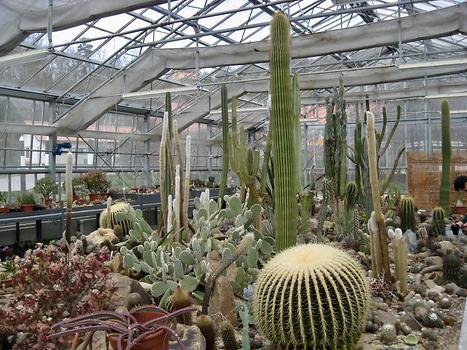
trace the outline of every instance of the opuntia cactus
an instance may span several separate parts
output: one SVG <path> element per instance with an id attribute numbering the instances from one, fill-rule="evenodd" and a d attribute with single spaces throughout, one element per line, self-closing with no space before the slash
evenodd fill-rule
<path id="1" fill-rule="evenodd" d="M 432 230 L 435 236 L 444 235 L 445 235 L 445 226 L 446 228 L 445 219 L 445 214 L 444 209 L 440 207 L 437 207 L 433 209 L 432 214 Z"/>
<path id="2" fill-rule="evenodd" d="M 270 66 L 271 76 L 271 97 L 272 105 L 271 118 L 273 143 L 274 177 L 274 227 L 276 239 L 276 249 L 280 251 L 296 244 L 297 230 L 297 200 L 296 196 L 297 184 L 297 176 L 293 175 L 296 170 L 294 150 L 294 125 L 291 120 L 293 114 L 292 105 L 292 89 L 290 75 L 290 24 L 285 14 L 279 12 L 274 14 L 271 26 Z"/>
<path id="3" fill-rule="evenodd" d="M 368 283 L 362 270 L 356 261 L 343 251 L 327 245 L 319 244 L 297 246 L 287 249 L 269 261 L 260 273 L 256 286 L 254 308 L 256 324 L 261 333 L 274 344 L 283 347 L 323 349 L 331 348 L 352 349 L 364 328 L 369 301 Z"/>
<path id="4" fill-rule="evenodd" d="M 402 231 L 404 232 L 409 229 L 415 232 L 416 228 L 415 215 L 415 204 L 413 198 L 409 197 L 404 197 L 401 201 L 400 207 L 401 227 Z"/>
<path id="5" fill-rule="evenodd" d="M 439 200 L 439 206 L 443 208 L 446 214 L 450 214 L 450 203 L 451 183 L 450 179 L 451 163 L 451 145 L 450 122 L 450 109 L 449 104 L 447 100 L 443 100 L 441 104 L 441 118 L 442 140 L 442 169 L 440 189 Z"/>

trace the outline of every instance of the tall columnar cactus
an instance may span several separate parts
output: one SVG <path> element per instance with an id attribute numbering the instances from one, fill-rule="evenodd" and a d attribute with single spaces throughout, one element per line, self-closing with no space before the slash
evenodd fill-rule
<path id="1" fill-rule="evenodd" d="M 290 24 L 284 13 L 275 13 L 271 25 L 270 69 L 271 73 L 271 102 L 272 108 L 271 115 L 274 170 L 274 228 L 276 239 L 276 249 L 280 251 L 296 244 L 297 230 L 297 202 L 296 197 L 297 177 L 294 173 L 296 168 L 294 153 L 294 132 L 292 102 L 292 94 L 290 74 Z"/>
<path id="2" fill-rule="evenodd" d="M 165 227 L 167 227 L 168 199 L 168 195 L 171 193 L 169 179 L 167 167 L 167 160 L 166 162 L 167 155 L 166 148 L 167 150 L 169 121 L 168 118 L 168 112 L 164 113 L 163 121 L 162 136 L 161 136 L 159 156 L 159 165 L 160 187 L 161 209 L 161 215 L 162 221 Z"/>
<path id="3" fill-rule="evenodd" d="M 413 198 L 409 197 L 404 197 L 401 201 L 400 207 L 401 227 L 402 231 L 404 232 L 409 229 L 415 232 L 416 228 L 415 215 L 415 204 Z"/>
<path id="4" fill-rule="evenodd" d="M 69 244 L 71 243 L 71 235 L 72 213 L 73 197 L 73 193 L 72 176 L 73 178 L 72 170 L 74 157 L 72 152 L 68 152 L 66 160 L 65 188 L 66 194 L 66 216 L 64 237 L 67 248 L 70 252 Z"/>
<path id="5" fill-rule="evenodd" d="M 227 179 L 229 167 L 229 136 L 228 107 L 228 103 L 227 88 L 225 84 L 221 86 L 221 99 L 222 121 L 223 149 L 222 168 L 221 180 L 220 185 L 219 197 L 222 202 L 227 184 Z"/>
<path id="6" fill-rule="evenodd" d="M 368 142 L 368 158 L 369 162 L 368 166 L 369 170 L 371 188 L 374 212 L 374 221 L 376 225 L 376 237 L 373 237 L 373 242 L 378 245 L 378 246 L 375 252 L 380 252 L 381 256 L 381 260 L 376 260 L 381 262 L 381 266 L 376 266 L 377 271 L 381 270 L 386 280 L 389 281 L 391 277 L 389 262 L 388 244 L 385 229 L 384 219 L 381 208 L 381 199 L 379 187 L 377 159 L 377 147 L 374 123 L 374 115 L 370 112 L 366 112 L 367 120 Z"/>
<path id="7" fill-rule="evenodd" d="M 406 295 L 408 291 L 408 282 L 407 273 L 408 269 L 407 260 L 407 243 L 405 238 L 402 234 L 402 231 L 398 228 L 396 228 L 392 242 L 393 251 L 394 255 L 395 269 L 395 275 L 401 295 Z"/>
<path id="8" fill-rule="evenodd" d="M 297 246 L 284 251 L 269 261 L 259 274 L 255 291 L 254 308 L 256 324 L 261 333 L 274 344 L 284 348 L 339 349 L 351 349 L 358 340 L 364 327 L 369 301 L 368 283 L 363 272 L 358 263 L 345 252 L 327 245 L 315 244 Z"/>
<path id="9" fill-rule="evenodd" d="M 441 104 L 441 118 L 442 140 L 442 168 L 439 199 L 439 206 L 443 208 L 446 214 L 450 214 L 450 196 L 451 190 L 450 186 L 451 156 L 451 143 L 450 120 L 450 109 L 449 104 L 447 100 L 443 100 Z"/>
<path id="10" fill-rule="evenodd" d="M 173 135 L 172 135 L 175 145 L 175 146 L 179 168 L 179 175 L 180 179 L 178 191 L 176 189 L 175 193 L 178 197 L 179 205 L 180 225 L 182 228 L 185 224 L 185 219 L 183 214 L 184 202 L 184 194 L 183 196 L 185 186 L 184 163 L 183 155 L 181 149 L 180 139 L 179 137 L 177 120 L 173 120 Z M 177 183 L 174 184 L 177 186 Z"/>
<path id="11" fill-rule="evenodd" d="M 445 226 L 446 228 L 445 219 L 445 213 L 442 207 L 437 207 L 433 209 L 432 214 L 432 230 L 435 236 L 444 235 L 445 235 Z"/>
<path id="12" fill-rule="evenodd" d="M 345 202 L 347 212 L 352 212 L 356 205 L 358 197 L 358 188 L 356 183 L 354 182 L 350 182 L 347 184 L 345 198 L 346 204 Z"/>
<path id="13" fill-rule="evenodd" d="M 301 108 L 300 93 L 299 82 L 299 78 L 298 73 L 295 73 L 293 77 L 292 84 L 292 109 L 293 113 L 294 133 L 293 137 L 294 139 L 294 152 L 293 154 L 295 158 L 296 171 L 295 171 L 297 178 L 297 192 L 302 194 L 304 185 L 303 166 L 304 168 L 303 159 L 303 152 L 301 152 L 302 143 L 301 130 L 300 118 Z"/>
<path id="14" fill-rule="evenodd" d="M 189 197 L 190 183 L 191 161 L 191 137 L 189 134 L 186 138 L 185 164 L 185 168 L 183 192 L 184 192 L 183 197 L 183 222 L 186 232 L 188 232 L 188 215 Z"/>

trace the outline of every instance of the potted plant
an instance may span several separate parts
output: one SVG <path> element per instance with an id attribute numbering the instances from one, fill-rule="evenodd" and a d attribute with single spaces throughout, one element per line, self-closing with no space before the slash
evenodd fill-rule
<path id="1" fill-rule="evenodd" d="M 6 287 L 11 287 L 13 284 L 13 278 L 17 270 L 17 267 L 13 260 L 8 260 L 2 264 L 3 270 L 4 271 L 0 273 L 0 285 Z"/>
<path id="2" fill-rule="evenodd" d="M 105 174 L 96 170 L 95 172 L 89 172 L 82 175 L 81 177 L 86 187 L 89 192 L 89 196 L 91 201 L 95 201 L 98 199 L 99 195 L 107 191 L 110 187 L 110 183 L 107 179 Z"/>
<path id="3" fill-rule="evenodd" d="M 58 191 L 58 187 L 54 180 L 50 177 L 46 176 L 41 179 L 37 181 L 35 187 L 34 185 L 33 191 L 37 193 L 42 196 L 43 201 L 44 205 L 46 208 L 50 207 L 51 202 L 50 198 L 49 198 L 51 194 Z"/>
<path id="4" fill-rule="evenodd" d="M 154 305 L 142 305 L 124 313 L 110 312 L 112 311 L 97 312 L 63 321 L 55 324 L 51 328 L 64 328 L 65 330 L 60 331 L 49 336 L 49 338 L 54 338 L 89 332 L 93 332 L 99 330 L 107 332 L 109 341 L 114 350 L 118 350 L 122 349 L 129 350 L 165 350 L 169 349 L 169 339 L 171 335 L 176 339 L 181 349 L 185 349 L 180 339 L 174 330 L 176 317 L 196 310 L 192 307 L 186 307 L 170 313 Z"/>
<path id="5" fill-rule="evenodd" d="M 35 198 L 33 193 L 29 192 L 21 192 L 16 195 L 16 200 L 19 205 L 20 205 L 21 209 L 21 211 L 26 212 L 31 212 L 34 210 L 34 206 L 36 202 Z"/>
<path id="6" fill-rule="evenodd" d="M 7 205 L 7 194 L 4 192 L 0 192 L 0 213 L 8 213 L 9 211 L 9 209 Z"/>

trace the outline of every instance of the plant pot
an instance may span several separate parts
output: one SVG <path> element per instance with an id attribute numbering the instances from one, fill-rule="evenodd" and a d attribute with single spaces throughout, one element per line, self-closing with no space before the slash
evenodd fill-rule
<path id="1" fill-rule="evenodd" d="M 7 207 L 0 207 L 0 213 L 1 213 L 5 214 L 9 212 L 9 208 Z"/>
<path id="2" fill-rule="evenodd" d="M 21 210 L 24 212 L 32 212 L 34 209 L 34 204 L 24 204 L 22 205 L 21 206 Z"/>
<path id="3" fill-rule="evenodd" d="M 131 349 L 135 350 L 169 350 L 169 334 L 165 329 L 161 329 L 153 334 L 145 338 Z M 160 312 L 141 312 L 139 313 L 135 313 L 134 315 L 136 319 L 139 323 L 144 323 L 152 320 L 159 317 L 164 316 L 164 314 Z M 109 341 L 111 345 L 114 350 L 118 350 L 118 335 L 112 333 L 109 337 Z M 127 345 L 126 340 L 122 340 L 122 348 L 125 349 Z"/>
<path id="4" fill-rule="evenodd" d="M 97 193 L 90 193 L 89 196 L 91 202 L 96 202 L 98 200 L 99 194 Z"/>
<path id="5" fill-rule="evenodd" d="M 73 201 L 77 201 L 81 199 L 79 196 L 74 194 L 73 197 Z"/>

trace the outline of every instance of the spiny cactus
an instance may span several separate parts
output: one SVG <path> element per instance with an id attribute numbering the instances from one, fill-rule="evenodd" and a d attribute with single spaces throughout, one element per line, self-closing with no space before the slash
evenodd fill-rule
<path id="1" fill-rule="evenodd" d="M 279 12 L 274 14 L 271 26 L 270 66 L 271 76 L 271 98 L 272 106 L 271 117 L 273 145 L 274 175 L 274 227 L 276 238 L 276 249 L 280 251 L 296 244 L 297 230 L 297 201 L 296 196 L 297 178 L 294 174 L 296 169 L 294 152 L 294 126 L 291 120 L 293 114 L 292 105 L 292 94 L 290 74 L 290 24 L 285 14 Z"/>
<path id="2" fill-rule="evenodd" d="M 318 214 L 318 225 L 317 232 L 319 237 L 323 234 L 323 230 L 324 222 L 326 218 L 328 211 L 330 204 L 331 206 L 332 196 L 332 189 L 330 181 L 326 178 L 323 178 L 322 183 L 322 192 L 323 198 L 322 198 L 320 210 Z"/>
<path id="3" fill-rule="evenodd" d="M 216 343 L 215 345 L 216 336 L 216 332 L 215 327 L 211 318 L 207 315 L 202 314 L 196 318 L 196 325 L 201 331 L 205 339 L 206 345 L 206 350 L 212 350 L 216 349 Z"/>
<path id="4" fill-rule="evenodd" d="M 178 286 L 173 293 L 170 299 L 171 301 L 171 310 L 176 311 L 193 305 L 194 302 L 191 296 L 184 290 L 179 286 Z M 192 323 L 191 317 L 191 313 L 187 313 L 181 315 L 177 317 L 177 321 L 182 324 L 191 325 Z"/>
<path id="5" fill-rule="evenodd" d="M 458 280 L 460 275 L 461 267 L 461 259 L 456 255 L 451 253 L 444 257 L 443 262 L 443 276 L 447 281 L 457 283 Z"/>
<path id="6" fill-rule="evenodd" d="M 407 273 L 408 269 L 407 258 L 407 243 L 405 238 L 402 234 L 402 232 L 398 227 L 394 233 L 394 239 L 392 240 L 392 244 L 394 256 L 396 281 L 398 282 L 398 286 L 401 294 L 406 295 L 408 291 L 408 282 Z M 390 235 L 390 233 L 387 234 Z"/>
<path id="7" fill-rule="evenodd" d="M 409 197 L 406 197 L 401 200 L 400 208 L 401 226 L 402 231 L 404 232 L 409 229 L 415 232 L 416 228 L 415 215 L 415 204 L 413 198 Z"/>
<path id="8" fill-rule="evenodd" d="M 346 193 L 345 197 L 346 203 L 346 208 L 347 212 L 352 212 L 357 202 L 358 192 L 358 188 L 356 183 L 354 182 L 348 182 L 346 188 Z"/>
<path id="9" fill-rule="evenodd" d="M 227 321 L 223 321 L 220 327 L 220 334 L 224 344 L 224 348 L 227 350 L 238 350 L 238 345 L 235 336 L 235 331 L 233 327 L 230 322 L 226 320 Z"/>
<path id="10" fill-rule="evenodd" d="M 445 235 L 445 226 L 446 228 L 445 221 L 445 213 L 442 207 L 437 207 L 433 209 L 432 214 L 432 230 L 435 235 L 436 236 L 441 235 Z"/>
<path id="11" fill-rule="evenodd" d="M 397 331 L 394 325 L 392 324 L 385 324 L 381 327 L 380 332 L 380 339 L 384 344 L 389 345 L 395 342 L 397 338 Z"/>
<path id="12" fill-rule="evenodd" d="M 444 210 L 446 214 L 450 214 L 450 203 L 451 183 L 450 179 L 451 163 L 451 145 L 450 122 L 450 109 L 449 104 L 447 100 L 443 100 L 441 104 L 441 118 L 442 140 L 442 169 L 440 189 L 439 200 L 439 204 Z"/>
<path id="13" fill-rule="evenodd" d="M 256 324 L 261 333 L 274 344 L 283 347 L 322 349 L 332 348 L 351 349 L 358 340 L 364 327 L 369 303 L 368 285 L 364 274 L 357 262 L 346 253 L 331 246 L 320 244 L 313 244 L 293 247 L 279 254 L 267 263 L 259 275 L 256 286 L 254 306 Z"/>
<path id="14" fill-rule="evenodd" d="M 99 220 L 100 227 L 105 228 L 110 228 L 115 229 L 115 225 L 120 225 L 123 230 L 123 234 L 126 236 L 133 227 L 132 215 L 119 215 L 119 213 L 123 214 L 134 211 L 132 207 L 128 203 L 124 202 L 120 202 L 110 206 L 110 210 L 105 209 L 101 212 Z M 110 211 L 110 216 L 108 215 Z"/>

